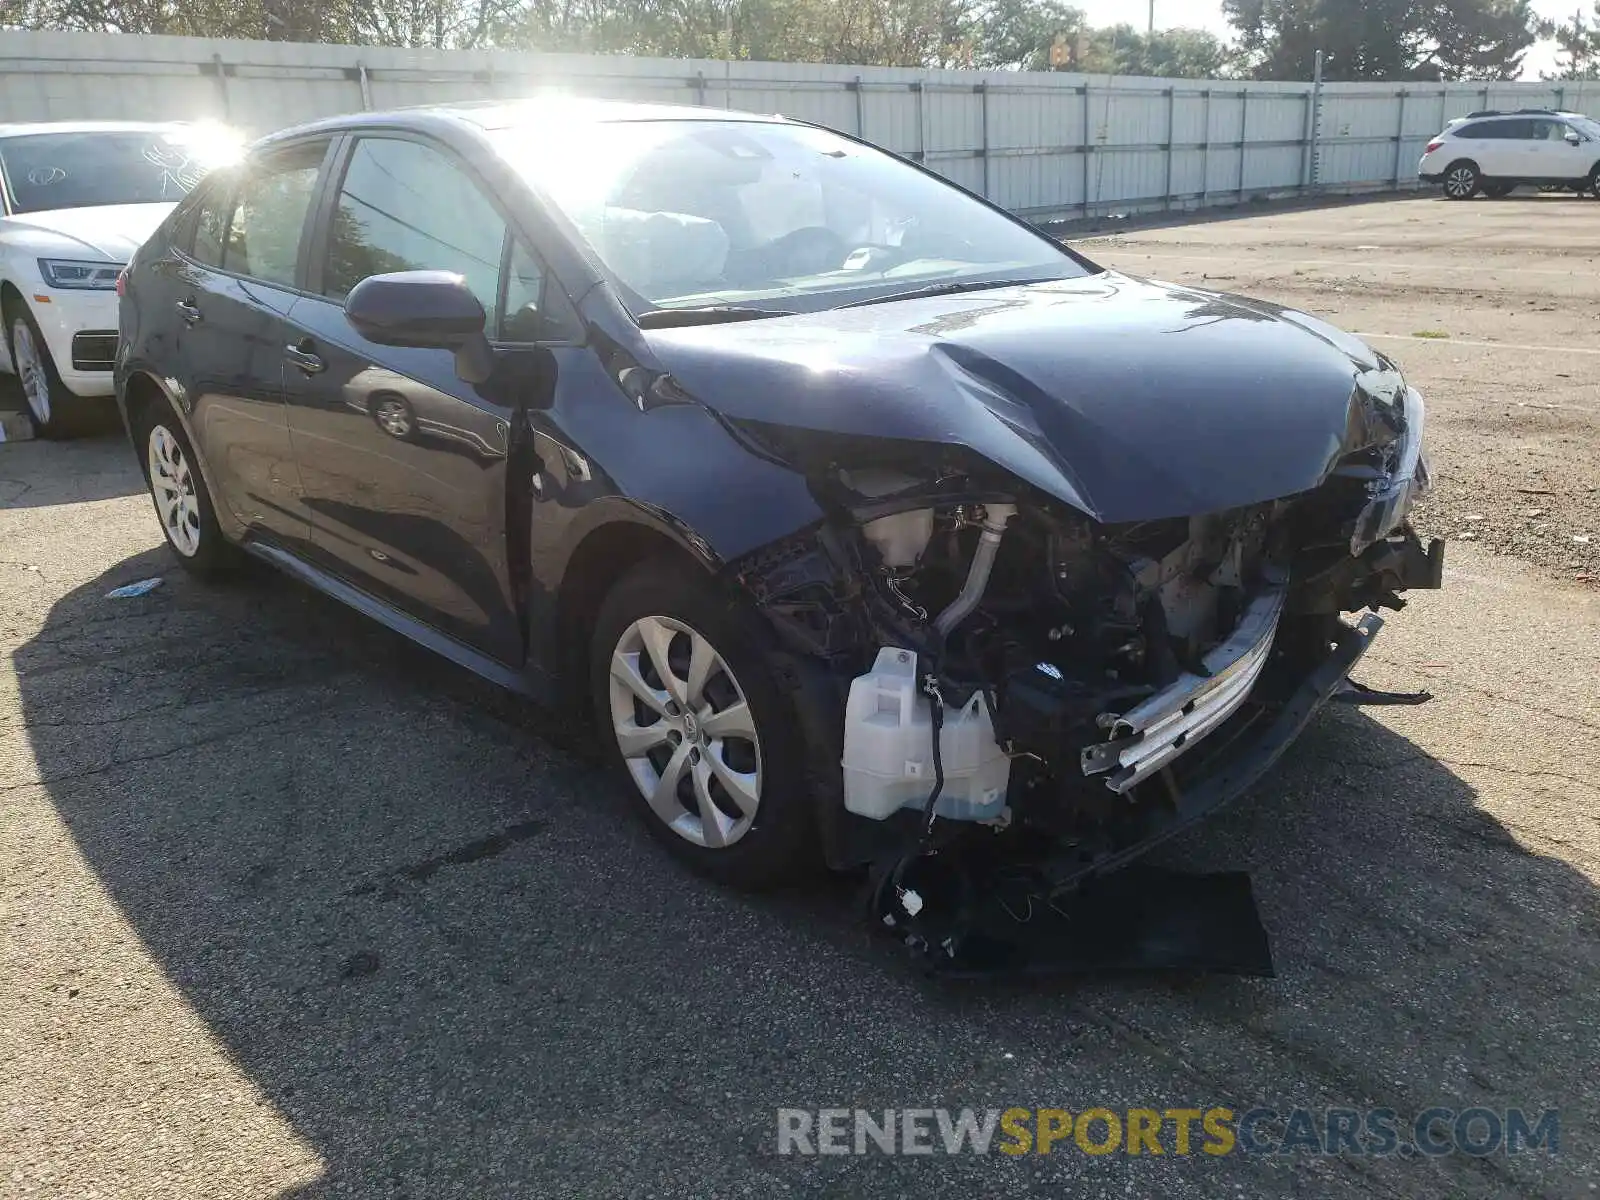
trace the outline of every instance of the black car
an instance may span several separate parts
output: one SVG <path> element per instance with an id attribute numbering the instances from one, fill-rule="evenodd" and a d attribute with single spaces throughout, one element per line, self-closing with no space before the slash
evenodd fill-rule
<path id="1" fill-rule="evenodd" d="M 665 844 L 721 879 L 759 886 L 817 864 L 906 863 L 967 841 L 1059 860 L 1052 887 L 1111 869 L 1247 787 L 1335 692 L 1405 588 L 1438 587 L 1443 545 L 1419 543 L 1406 517 L 1425 480 L 1422 400 L 1384 356 L 1314 318 L 1276 306 L 1112 273 L 926 169 L 830 130 L 777 118 L 696 109 L 547 101 L 353 115 L 274 134 L 186 199 L 126 269 L 116 376 L 119 401 L 169 543 L 185 567 L 208 576 L 244 553 L 263 559 L 498 683 L 597 717 L 618 773 Z"/>

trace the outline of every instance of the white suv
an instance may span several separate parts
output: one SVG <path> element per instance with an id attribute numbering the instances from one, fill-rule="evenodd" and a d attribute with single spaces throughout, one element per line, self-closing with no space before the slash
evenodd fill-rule
<path id="1" fill-rule="evenodd" d="M 1425 183 L 1441 184 L 1447 199 L 1467 200 L 1481 191 L 1492 199 L 1505 196 L 1521 183 L 1600 195 L 1600 123 L 1576 113 L 1529 109 L 1513 113 L 1479 112 L 1450 122 L 1446 129 L 1428 144 L 1417 171 Z"/>
<path id="2" fill-rule="evenodd" d="M 238 136 L 212 127 L 111 122 L 0 125 L 0 307 L 5 334 L 0 339 L 0 370 L 18 375 L 31 421 L 40 436 L 58 437 L 72 433 L 98 408 L 110 413 L 118 329 L 117 288 L 120 272 L 133 253 L 207 170 L 242 149 Z"/>

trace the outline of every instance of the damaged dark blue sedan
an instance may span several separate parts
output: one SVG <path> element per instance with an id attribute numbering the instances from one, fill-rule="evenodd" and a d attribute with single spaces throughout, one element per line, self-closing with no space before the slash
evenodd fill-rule
<path id="1" fill-rule="evenodd" d="M 1422 399 L 1380 353 L 1313 318 L 1278 306 L 1111 273 L 925 169 L 825 129 L 775 118 L 692 109 L 544 101 L 346 116 L 274 135 L 189 195 L 124 272 L 117 393 L 166 538 L 184 566 L 211 575 L 245 553 L 265 560 L 493 680 L 594 717 L 640 814 L 668 847 L 719 879 L 762 886 L 816 866 L 878 864 L 896 921 L 915 923 L 927 899 L 907 882 L 926 861 L 973 853 L 1031 865 L 1033 886 L 1055 895 L 1121 865 L 1253 783 L 1332 696 L 1406 589 L 1439 587 L 1443 545 L 1420 543 L 1406 518 L 1426 480 Z"/>

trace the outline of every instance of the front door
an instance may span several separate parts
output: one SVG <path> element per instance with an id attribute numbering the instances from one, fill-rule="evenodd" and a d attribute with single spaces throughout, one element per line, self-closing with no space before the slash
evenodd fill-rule
<path id="1" fill-rule="evenodd" d="M 290 426 L 318 559 L 348 582 L 458 640 L 513 666 L 522 660 L 523 641 L 507 561 L 506 477 L 514 408 L 502 394 L 462 382 L 450 351 L 382 346 L 364 340 L 343 315 L 342 300 L 359 281 L 373 274 L 412 269 L 446 269 L 463 274 L 489 315 L 491 337 L 496 327 L 507 226 L 497 209 L 455 160 L 431 144 L 375 135 L 353 143 L 327 219 L 326 248 L 312 277 L 312 295 L 300 297 L 288 313 L 283 357 Z"/>
<path id="2" fill-rule="evenodd" d="M 1583 141 L 1569 125 L 1562 121 L 1553 119 L 1536 121 L 1543 135 L 1544 167 L 1541 174 L 1546 179 L 1574 181 L 1587 175 L 1592 165 L 1594 149 L 1592 144 Z M 1577 135 L 1580 139 L 1575 145 L 1567 140 L 1569 135 Z"/>

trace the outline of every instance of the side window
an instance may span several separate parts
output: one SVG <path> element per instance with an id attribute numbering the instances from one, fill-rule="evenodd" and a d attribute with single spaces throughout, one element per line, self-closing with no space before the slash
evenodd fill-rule
<path id="1" fill-rule="evenodd" d="M 1518 120 L 1497 122 L 1495 136 L 1502 139 L 1521 140 L 1530 140 L 1535 136 L 1534 121 Z"/>
<path id="2" fill-rule="evenodd" d="M 196 261 L 206 266 L 221 267 L 227 225 L 231 210 L 234 190 L 232 179 L 217 180 L 209 186 L 200 202 L 194 221 L 194 237 L 191 255 Z"/>
<path id="3" fill-rule="evenodd" d="M 299 247 L 305 220 L 326 148 L 325 142 L 300 146 L 257 163 L 245 172 L 236 193 L 236 202 L 227 225 L 221 263 L 222 269 L 268 282 L 293 286 Z"/>
<path id="4" fill-rule="evenodd" d="M 333 300 L 342 300 L 357 283 L 373 274 L 420 269 L 448 270 L 461 274 L 487 311 L 489 330 L 497 329 L 500 267 L 506 232 L 505 222 L 474 182 L 448 156 L 420 143 L 390 138 L 366 138 L 356 143 L 332 216 L 321 292 Z"/>
<path id="5" fill-rule="evenodd" d="M 532 342 L 541 337 L 545 273 L 542 264 L 518 241 L 514 241 L 508 261 L 502 319 L 499 332 L 500 340 L 512 342 Z"/>
<path id="6" fill-rule="evenodd" d="M 504 286 L 503 313 L 498 332 L 498 340 L 513 343 L 525 343 L 572 337 L 580 326 L 579 319 L 560 287 L 552 284 L 543 263 L 519 241 L 513 239 Z"/>

